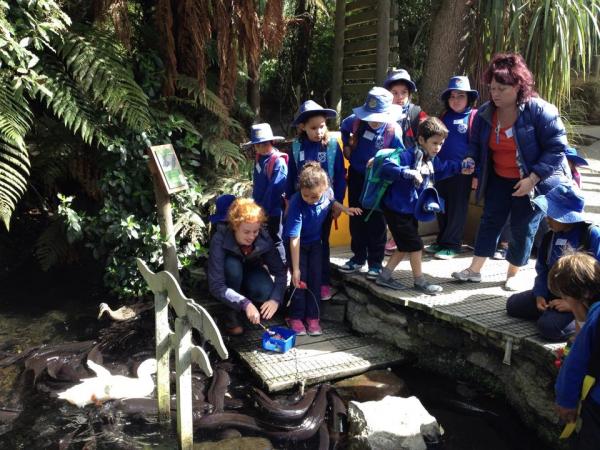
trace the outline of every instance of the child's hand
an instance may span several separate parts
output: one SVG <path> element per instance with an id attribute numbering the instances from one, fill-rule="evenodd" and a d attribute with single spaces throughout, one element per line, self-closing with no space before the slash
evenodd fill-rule
<path id="1" fill-rule="evenodd" d="M 477 190 L 478 186 L 478 178 L 473 177 L 471 184 L 471 189 L 473 190 Z"/>
<path id="2" fill-rule="evenodd" d="M 567 300 L 560 298 L 556 299 L 554 299 L 549 302 L 549 307 L 554 309 L 559 312 L 571 312 L 571 308 Z"/>
<path id="3" fill-rule="evenodd" d="M 338 218 L 341 214 L 344 208 L 342 204 L 336 201 L 333 205 L 332 208 L 332 216 L 334 219 Z"/>
<path id="4" fill-rule="evenodd" d="M 475 169 L 475 162 L 473 158 L 467 157 L 467 158 L 463 159 L 461 166 L 462 168 L 461 173 L 465 175 L 470 175 L 474 173 Z"/>
<path id="5" fill-rule="evenodd" d="M 374 160 L 374 158 L 370 158 L 367 163 L 366 166 L 368 168 L 372 167 Z"/>
<path id="6" fill-rule="evenodd" d="M 423 181 L 423 177 L 421 173 L 417 171 L 414 178 L 415 186 L 418 187 L 422 184 Z"/>
<path id="7" fill-rule="evenodd" d="M 541 312 L 545 311 L 547 309 L 548 305 L 545 298 L 541 296 L 537 296 L 536 299 L 536 308 Z"/>
<path id="8" fill-rule="evenodd" d="M 559 417 L 563 422 L 568 423 L 572 423 L 576 421 L 577 415 L 577 410 L 575 409 L 570 409 L 562 407 L 556 403 L 555 408 L 557 413 Z"/>
<path id="9" fill-rule="evenodd" d="M 301 281 L 300 276 L 301 278 L 301 274 L 299 269 L 295 269 L 292 273 L 292 282 L 295 288 L 301 288 L 300 285 Z"/>
<path id="10" fill-rule="evenodd" d="M 267 320 L 271 319 L 277 310 L 279 306 L 279 303 L 275 300 L 271 299 L 263 303 L 260 308 L 260 312 L 263 319 Z"/>
<path id="11" fill-rule="evenodd" d="M 253 305 L 255 304 L 250 303 L 246 308 L 246 315 L 250 323 L 255 324 L 261 323 L 260 322 L 260 315 L 258 309 Z"/>
<path id="12" fill-rule="evenodd" d="M 362 215 L 362 209 L 357 207 L 348 207 L 350 208 L 346 208 L 346 214 L 350 216 Z"/>

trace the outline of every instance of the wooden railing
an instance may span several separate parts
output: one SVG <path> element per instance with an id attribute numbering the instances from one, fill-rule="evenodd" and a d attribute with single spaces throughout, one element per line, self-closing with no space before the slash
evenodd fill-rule
<path id="1" fill-rule="evenodd" d="M 191 299 L 185 297 L 173 275 L 165 271 L 153 273 L 142 260 L 137 258 L 138 268 L 154 295 L 155 304 L 157 379 L 157 391 L 159 422 L 170 422 L 170 366 L 169 362 L 171 349 L 175 350 L 177 414 L 177 430 L 180 447 L 184 450 L 191 450 L 193 446 L 192 392 L 191 363 L 196 362 L 207 376 L 212 376 L 213 372 L 208 356 L 203 348 L 192 344 L 192 328 L 196 329 L 206 341 L 212 345 L 222 359 L 228 359 L 228 352 L 215 322 L 206 310 Z M 173 308 L 175 315 L 175 332 L 171 330 L 168 320 L 168 306 Z"/>

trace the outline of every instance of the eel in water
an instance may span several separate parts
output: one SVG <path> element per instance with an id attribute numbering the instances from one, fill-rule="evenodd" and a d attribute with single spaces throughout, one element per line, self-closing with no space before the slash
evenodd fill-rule
<path id="1" fill-rule="evenodd" d="M 230 377 L 227 371 L 220 369 L 216 369 L 212 382 L 207 394 L 207 401 L 214 406 L 214 413 L 223 413 L 225 406 L 225 395 L 230 382 Z"/>
<path id="2" fill-rule="evenodd" d="M 250 431 L 263 434 L 271 438 L 282 441 L 303 441 L 309 439 L 316 434 L 324 420 L 327 407 L 327 393 L 331 387 L 327 384 L 321 386 L 318 391 L 316 398 L 308 410 L 301 423 L 297 425 L 283 425 L 272 422 L 266 423 L 260 422 L 255 418 L 245 414 L 233 413 L 216 413 L 204 416 L 194 421 L 194 426 L 200 430 L 209 430 L 229 428 L 233 428 Z"/>
<path id="3" fill-rule="evenodd" d="M 331 427 L 329 431 L 329 436 L 332 442 L 331 448 L 335 450 L 335 449 L 339 448 L 340 442 L 340 435 L 344 432 L 344 428 L 347 423 L 347 409 L 343 401 L 335 389 L 331 389 L 328 393 L 328 398 L 331 408 Z"/>
<path id="4" fill-rule="evenodd" d="M 306 392 L 303 398 L 297 402 L 289 405 L 284 405 L 277 401 L 272 399 L 260 389 L 255 387 L 253 388 L 255 404 L 270 417 L 276 420 L 287 421 L 296 421 L 301 419 L 305 416 L 308 409 L 315 399 L 318 389 L 316 388 L 312 388 Z"/>

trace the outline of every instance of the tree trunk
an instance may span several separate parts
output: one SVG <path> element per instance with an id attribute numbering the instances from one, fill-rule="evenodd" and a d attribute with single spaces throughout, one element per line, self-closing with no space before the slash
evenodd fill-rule
<path id="1" fill-rule="evenodd" d="M 462 0 L 442 0 L 431 25 L 431 32 L 428 47 L 429 51 L 425 65 L 423 81 L 419 89 L 419 104 L 428 114 L 437 115 L 442 109 L 442 104 L 439 98 L 442 91 L 446 88 L 450 77 L 462 74 L 461 54 L 464 46 L 462 37 L 465 33 L 465 19 L 469 9 L 470 1 Z"/>

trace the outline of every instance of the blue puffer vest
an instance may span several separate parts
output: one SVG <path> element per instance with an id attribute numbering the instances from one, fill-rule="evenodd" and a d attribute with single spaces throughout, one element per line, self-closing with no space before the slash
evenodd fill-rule
<path id="1" fill-rule="evenodd" d="M 570 184 L 571 176 L 565 153 L 566 148 L 568 147 L 565 128 L 555 106 L 539 98 L 532 98 L 528 101 L 519 105 L 519 114 L 513 126 L 513 130 L 517 149 L 517 161 L 522 177 L 527 177 L 532 171 L 540 177 L 540 181 L 535 187 L 536 194 L 544 194 L 560 183 Z M 489 102 L 485 102 L 479 109 L 473 123 L 473 127 L 467 155 L 475 160 L 476 168 L 476 175 L 479 180 L 477 195 L 478 201 L 484 192 L 490 170 L 493 170 L 489 140 L 492 129 L 492 118 L 496 107 Z"/>

